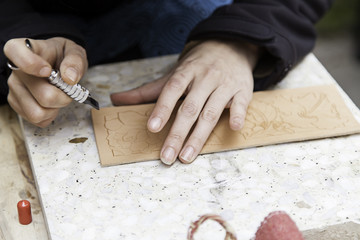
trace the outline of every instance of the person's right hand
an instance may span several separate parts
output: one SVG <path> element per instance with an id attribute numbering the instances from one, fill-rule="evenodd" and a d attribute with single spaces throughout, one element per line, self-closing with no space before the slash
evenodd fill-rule
<path id="1" fill-rule="evenodd" d="M 26 120 L 35 125 L 41 127 L 45 127 L 51 123 L 56 117 L 60 109 L 68 105 L 73 100 L 59 89 L 48 82 L 49 77 L 52 69 L 59 69 L 63 80 L 67 83 L 71 85 L 77 84 L 86 71 L 88 64 L 85 49 L 72 41 L 61 37 L 57 37 L 44 40 L 30 40 L 32 47 L 32 52 L 25 44 L 25 38 L 12 39 L 7 42 L 4 47 L 4 52 L 8 59 L 20 69 L 12 72 L 8 80 L 9 91 L 8 98 L 8 102 L 15 111 Z"/>

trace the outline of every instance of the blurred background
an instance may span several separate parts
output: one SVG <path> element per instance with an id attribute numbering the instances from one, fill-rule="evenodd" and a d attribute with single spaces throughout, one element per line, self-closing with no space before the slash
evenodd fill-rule
<path id="1" fill-rule="evenodd" d="M 359 108 L 360 108 L 360 0 L 335 0 L 331 9 L 317 25 L 318 37 L 314 51 L 315 55 Z"/>

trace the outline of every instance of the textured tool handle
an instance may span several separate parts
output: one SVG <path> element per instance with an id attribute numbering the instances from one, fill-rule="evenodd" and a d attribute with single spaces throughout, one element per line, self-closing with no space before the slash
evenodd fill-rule
<path id="1" fill-rule="evenodd" d="M 89 95 L 89 91 L 80 85 L 79 84 L 71 85 L 68 84 L 63 81 L 58 71 L 53 70 L 50 75 L 49 78 L 49 82 L 55 86 L 62 90 L 70 97 L 76 101 L 80 103 L 82 103 L 87 99 Z"/>

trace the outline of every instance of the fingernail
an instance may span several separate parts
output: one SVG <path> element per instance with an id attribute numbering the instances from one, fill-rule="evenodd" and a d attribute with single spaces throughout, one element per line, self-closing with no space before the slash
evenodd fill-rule
<path id="1" fill-rule="evenodd" d="M 188 146 L 181 152 L 180 156 L 182 159 L 184 161 L 189 163 L 193 161 L 194 148 L 192 146 Z"/>
<path id="2" fill-rule="evenodd" d="M 238 130 L 242 129 L 243 125 L 243 121 L 239 118 L 234 118 L 232 121 L 233 128 L 234 130 Z"/>
<path id="3" fill-rule="evenodd" d="M 70 67 L 66 69 L 65 74 L 72 82 L 75 82 L 77 79 L 78 73 L 76 69 L 72 67 Z"/>
<path id="4" fill-rule="evenodd" d="M 41 67 L 40 73 L 39 71 L 40 76 L 50 76 L 51 72 L 51 69 L 48 67 L 43 67 L 42 69 Z"/>
<path id="5" fill-rule="evenodd" d="M 174 162 L 175 152 L 175 150 L 171 147 L 167 147 L 162 153 L 161 157 L 161 161 L 165 164 L 170 165 Z"/>
<path id="6" fill-rule="evenodd" d="M 154 131 L 158 131 L 160 129 L 162 122 L 162 121 L 159 117 L 155 117 L 151 119 L 149 123 L 149 125 L 150 129 Z"/>

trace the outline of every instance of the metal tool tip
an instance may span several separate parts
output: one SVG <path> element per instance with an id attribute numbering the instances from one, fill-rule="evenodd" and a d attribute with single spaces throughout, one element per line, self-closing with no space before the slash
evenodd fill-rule
<path id="1" fill-rule="evenodd" d="M 100 110 L 99 103 L 94 99 L 90 96 L 88 96 L 88 98 L 83 102 L 90 105 L 95 108 L 95 109 Z"/>

